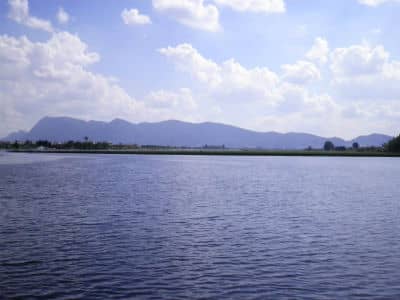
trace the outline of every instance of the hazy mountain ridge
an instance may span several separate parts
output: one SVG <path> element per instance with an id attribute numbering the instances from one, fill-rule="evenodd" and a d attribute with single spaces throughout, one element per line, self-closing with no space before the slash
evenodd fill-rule
<path id="1" fill-rule="evenodd" d="M 3 139 L 8 141 L 21 140 L 48 140 L 54 142 L 64 142 L 70 140 L 83 140 L 85 136 L 94 141 L 105 141 L 115 143 L 147 145 L 181 146 L 198 147 L 206 145 L 224 145 L 231 148 L 247 148 L 288 149 L 303 149 L 308 147 L 321 148 L 326 140 L 330 140 L 337 146 L 351 146 L 353 142 L 357 142 L 362 146 L 380 146 L 392 138 L 386 135 L 376 134 L 361 136 L 349 141 L 337 137 L 329 138 L 303 133 L 257 132 L 229 125 L 209 122 L 201 123 L 191 123 L 173 120 L 151 123 L 131 123 L 120 119 L 116 119 L 110 122 L 92 121 L 86 121 L 65 117 L 44 117 L 28 132 L 20 131 L 16 133 L 12 133 Z"/>

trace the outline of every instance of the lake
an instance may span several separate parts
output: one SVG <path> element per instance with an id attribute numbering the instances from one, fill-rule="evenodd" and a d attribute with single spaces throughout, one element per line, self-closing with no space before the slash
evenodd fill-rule
<path id="1" fill-rule="evenodd" d="M 247 299 L 343 299 L 400 298 L 400 158 L 292 157 L 249 157 L 93 155 L 8 154 L 0 153 L 0 298 L 11 299 Z"/>

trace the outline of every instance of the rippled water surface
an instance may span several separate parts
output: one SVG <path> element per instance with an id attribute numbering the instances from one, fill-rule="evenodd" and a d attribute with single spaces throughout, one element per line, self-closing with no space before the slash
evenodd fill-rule
<path id="1" fill-rule="evenodd" d="M 20 153 L 18 157 L 1 154 L 0 161 L 0 298 L 9 299 L 41 298 L 46 299 L 325 299 L 400 298 L 400 159 L 391 158 L 257 157 L 201 157 L 101 155 L 69 156 L 39 155 L 33 158 Z"/>

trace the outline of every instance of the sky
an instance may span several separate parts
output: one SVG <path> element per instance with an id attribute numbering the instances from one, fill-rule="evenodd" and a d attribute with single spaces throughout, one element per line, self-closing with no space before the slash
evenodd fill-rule
<path id="1" fill-rule="evenodd" d="M 302 132 L 347 138 L 373 133 L 396 135 L 400 132 L 400 41 L 397 34 L 400 23 L 400 0 L 129 0 L 94 0 L 90 1 L 68 0 L 0 0 L 0 136 L 19 130 L 28 130 L 44 116 L 67 116 L 87 120 L 110 121 L 118 117 L 131 122 L 152 122 L 174 119 L 191 122 L 219 122 L 259 131 Z"/>

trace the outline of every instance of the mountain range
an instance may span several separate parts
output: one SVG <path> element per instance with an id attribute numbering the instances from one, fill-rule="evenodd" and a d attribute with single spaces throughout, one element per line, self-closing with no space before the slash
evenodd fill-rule
<path id="1" fill-rule="evenodd" d="M 92 121 L 87 121 L 66 117 L 44 117 L 28 132 L 20 131 L 13 133 L 2 139 L 3 141 L 46 140 L 54 142 L 63 142 L 71 140 L 82 140 L 87 137 L 92 141 L 106 141 L 116 144 L 120 143 L 125 144 L 152 145 L 198 147 L 206 145 L 224 145 L 229 148 L 253 148 L 276 149 L 303 149 L 309 147 L 321 149 L 325 141 L 330 140 L 337 146 L 343 146 L 350 147 L 354 141 L 361 146 L 380 146 L 390 140 L 391 136 L 380 134 L 374 134 L 356 137 L 350 141 L 335 137 L 328 138 L 304 133 L 293 133 L 259 132 L 228 125 L 208 122 L 202 123 L 191 123 L 173 120 L 151 123 L 131 123 L 121 119 L 116 119 L 110 122 Z"/>

